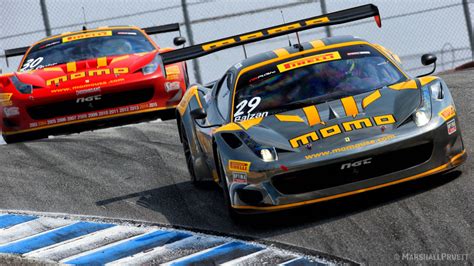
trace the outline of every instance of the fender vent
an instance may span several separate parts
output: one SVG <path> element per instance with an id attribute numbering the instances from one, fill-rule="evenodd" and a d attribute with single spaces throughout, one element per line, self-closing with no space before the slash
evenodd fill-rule
<path id="1" fill-rule="evenodd" d="M 234 135 L 235 134 L 229 133 L 222 133 L 221 135 L 225 142 L 233 149 L 235 149 L 241 146 L 242 144 L 242 143 L 239 138 Z"/>

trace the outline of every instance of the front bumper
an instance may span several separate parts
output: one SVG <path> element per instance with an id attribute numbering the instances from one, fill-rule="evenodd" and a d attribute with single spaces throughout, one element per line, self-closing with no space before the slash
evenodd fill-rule
<path id="1" fill-rule="evenodd" d="M 442 123 L 438 127 L 414 133 L 410 130 L 396 132 L 394 139 L 373 148 L 369 147 L 330 157 L 326 160 L 321 160 L 314 162 L 308 161 L 304 167 L 287 165 L 288 170 L 267 169 L 266 171 L 260 171 L 259 175 L 265 177 L 254 183 L 249 182 L 247 185 L 231 183 L 229 190 L 231 195 L 232 207 L 238 211 L 247 212 L 262 212 L 273 211 L 296 207 L 348 196 L 409 181 L 430 175 L 447 171 L 456 167 L 463 163 L 467 157 L 459 127 L 456 133 L 449 135 L 447 131 L 447 123 Z M 421 143 L 431 143 L 431 152 L 427 159 L 405 168 L 364 179 L 360 177 L 342 184 L 302 193 L 289 192 L 283 193 L 281 187 L 275 186 L 274 177 L 294 171 L 309 173 L 314 169 L 314 178 L 329 178 L 333 176 L 318 176 L 318 167 L 335 164 L 339 166 L 348 161 L 352 162 L 370 157 L 374 157 L 398 150 L 416 146 Z M 389 164 L 396 164 L 398 160 L 392 160 L 379 165 L 372 165 L 368 167 L 385 167 Z M 459 125 L 457 118 L 455 118 L 456 124 Z M 253 174 L 251 169 L 249 177 Z"/>
<path id="2" fill-rule="evenodd" d="M 91 124 L 98 122 L 120 119 L 125 116 L 130 117 L 145 114 L 152 114 L 169 109 L 175 109 L 186 88 L 176 91 L 166 92 L 163 86 L 164 80 L 158 74 L 138 82 L 130 82 L 118 85 L 114 84 L 102 87 L 98 93 L 94 92 L 83 94 L 79 92 L 91 90 L 87 88 L 74 89 L 67 88 L 66 92 L 45 94 L 46 89 L 41 89 L 31 95 L 19 95 L 12 104 L 19 110 L 19 115 L 12 117 L 2 117 L 2 132 L 3 136 L 33 134 L 45 132 L 54 132 L 53 128 L 62 133 L 64 128 L 80 124 Z M 97 96 L 102 97 L 96 101 L 88 101 Z M 79 102 L 81 97 L 86 100 Z"/>

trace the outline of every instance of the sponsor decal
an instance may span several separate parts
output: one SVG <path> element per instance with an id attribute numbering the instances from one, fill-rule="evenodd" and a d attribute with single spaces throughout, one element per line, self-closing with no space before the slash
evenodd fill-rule
<path id="1" fill-rule="evenodd" d="M 95 32 L 91 32 L 78 34 L 65 37 L 62 38 L 62 42 L 64 43 L 78 40 L 90 38 L 103 37 L 108 36 L 112 36 L 112 31 L 97 31 Z"/>
<path id="2" fill-rule="evenodd" d="M 457 130 L 456 123 L 454 119 L 452 120 L 447 123 L 447 128 L 449 136 L 450 135 L 456 132 Z"/>
<path id="3" fill-rule="evenodd" d="M 5 117 L 9 117 L 18 116 L 20 114 L 19 107 L 5 107 L 3 110 Z"/>
<path id="4" fill-rule="evenodd" d="M 351 141 L 350 137 L 345 137 L 345 142 L 350 142 Z"/>
<path id="5" fill-rule="evenodd" d="M 180 90 L 181 89 L 180 84 L 180 82 L 166 82 L 164 83 L 165 91 L 168 93 L 172 91 Z"/>
<path id="6" fill-rule="evenodd" d="M 4 102 L 0 102 L 0 106 L 6 107 L 7 106 L 12 106 L 13 104 L 13 102 L 11 101 L 2 101 Z"/>
<path id="7" fill-rule="evenodd" d="M 245 34 L 214 42 L 202 45 L 202 50 L 207 51 L 212 50 L 220 47 L 225 46 L 241 41 L 251 40 L 252 39 L 275 34 L 280 34 L 284 32 L 296 29 L 301 27 L 329 22 L 330 21 L 328 17 L 323 17 L 319 18 L 315 18 L 307 20 L 300 22 L 296 22 L 289 25 L 286 25 L 273 28 L 267 30 L 257 31 L 249 34 Z"/>
<path id="8" fill-rule="evenodd" d="M 240 172 L 244 172 L 248 173 L 249 171 L 250 165 L 251 163 L 246 161 L 230 160 L 229 159 L 228 166 L 229 170 L 234 171 Z"/>
<path id="9" fill-rule="evenodd" d="M 78 96 L 86 94 L 95 93 L 99 93 L 101 92 L 101 88 L 99 87 L 95 87 L 97 88 L 93 88 L 82 90 L 78 90 L 76 91 L 76 95 Z"/>
<path id="10" fill-rule="evenodd" d="M 261 74 L 256 77 L 249 79 L 249 83 L 251 83 L 255 81 L 259 80 L 263 78 L 268 77 L 268 76 L 276 73 L 276 70 L 274 70 L 263 74 Z"/>
<path id="11" fill-rule="evenodd" d="M 240 69 L 243 65 L 240 63 L 238 63 L 233 66 L 237 69 Z"/>
<path id="12" fill-rule="evenodd" d="M 233 183 L 246 184 L 247 184 L 247 175 L 248 174 L 239 172 L 235 172 L 232 174 L 233 178 Z"/>
<path id="13" fill-rule="evenodd" d="M 56 45 L 60 43 L 59 39 L 58 41 L 53 42 L 45 44 L 39 47 L 39 49 L 43 49 L 51 46 Z"/>
<path id="14" fill-rule="evenodd" d="M 0 93 L 0 103 L 6 102 L 10 101 L 11 97 L 12 97 L 13 93 Z"/>
<path id="15" fill-rule="evenodd" d="M 446 122 L 448 120 L 456 115 L 456 112 L 454 106 L 451 105 L 445 108 L 440 112 L 439 111 L 439 116 L 443 118 Z"/>
<path id="16" fill-rule="evenodd" d="M 181 73 L 179 67 L 175 65 L 174 66 L 170 66 L 166 67 L 166 74 L 169 75 L 175 74 L 179 74 Z"/>
<path id="17" fill-rule="evenodd" d="M 314 159 L 338 153 L 357 149 L 365 147 L 371 145 L 388 141 L 395 138 L 395 135 L 391 134 L 391 135 L 384 136 L 376 139 L 363 141 L 363 142 L 358 143 L 333 149 L 328 151 L 324 151 L 304 156 L 306 160 Z"/>
<path id="18" fill-rule="evenodd" d="M 367 165 L 372 163 L 371 162 L 372 158 L 368 158 L 366 159 L 365 159 L 353 162 L 342 164 L 340 170 L 348 169 L 353 168 L 359 167 L 363 165 Z"/>
<path id="19" fill-rule="evenodd" d="M 369 51 L 359 51 L 355 52 L 351 52 L 347 53 L 348 56 L 361 55 L 369 55 L 372 53 Z"/>
<path id="20" fill-rule="evenodd" d="M 58 85 L 61 82 L 65 82 L 70 80 L 81 79 L 86 77 L 90 77 L 115 74 L 114 75 L 126 74 L 129 73 L 129 69 L 126 67 L 120 67 L 122 68 L 104 69 L 93 69 L 88 71 L 78 72 L 67 75 L 60 76 L 52 79 L 46 80 L 46 86 L 48 86 L 54 84 Z"/>
<path id="21" fill-rule="evenodd" d="M 91 102 L 101 100 L 101 95 L 95 95 L 93 96 L 85 97 L 81 97 L 76 99 L 76 103 L 80 103 Z"/>
<path id="22" fill-rule="evenodd" d="M 337 60 L 341 59 L 339 52 L 335 51 L 336 52 L 332 52 L 321 54 L 319 54 L 294 60 L 277 65 L 277 69 L 278 68 L 280 72 L 283 72 L 310 65 L 316 64 L 318 63 L 330 61 Z"/>
<path id="23" fill-rule="evenodd" d="M 369 128 L 374 126 L 380 126 L 384 125 L 393 124 L 396 122 L 395 117 L 391 114 L 365 118 L 344 122 L 343 123 L 321 128 L 319 130 L 310 132 L 296 137 L 289 140 L 290 143 L 293 148 L 297 148 L 301 146 L 309 143 L 318 141 L 321 137 L 322 139 L 337 135 L 343 132 L 348 132 L 365 128 Z"/>
<path id="24" fill-rule="evenodd" d="M 167 74 L 166 76 L 166 80 L 179 80 L 180 76 L 178 74 L 174 74 L 170 75 Z"/>
<path id="25" fill-rule="evenodd" d="M 116 32 L 117 35 L 137 35 L 137 33 L 135 32 Z"/>
<path id="26" fill-rule="evenodd" d="M 136 111 L 149 109 L 158 107 L 158 102 L 151 102 L 149 103 L 145 103 L 141 104 L 115 108 L 106 109 L 104 110 L 85 113 L 69 115 L 47 120 L 43 120 L 32 123 L 29 124 L 30 128 L 40 127 L 43 126 L 56 124 L 60 124 L 65 122 L 69 122 L 88 119 L 101 117 Z"/>

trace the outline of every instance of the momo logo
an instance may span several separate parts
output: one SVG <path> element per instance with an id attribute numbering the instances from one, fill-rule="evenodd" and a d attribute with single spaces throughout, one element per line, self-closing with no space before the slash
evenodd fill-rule
<path id="1" fill-rule="evenodd" d="M 321 128 L 316 131 L 312 131 L 299 136 L 293 138 L 289 140 L 290 144 L 293 148 L 297 148 L 301 146 L 327 138 L 341 134 L 344 132 L 347 132 L 359 130 L 376 126 L 390 125 L 396 123 L 395 117 L 391 114 L 376 116 L 369 118 L 364 118 L 345 122 Z"/>
<path id="2" fill-rule="evenodd" d="M 77 98 L 76 103 L 83 103 L 96 101 L 101 100 L 101 95 L 97 95 L 93 96 Z"/>
<path id="3" fill-rule="evenodd" d="M 372 158 L 369 158 L 361 160 L 355 162 L 342 164 L 340 170 L 349 169 L 359 167 L 365 165 L 371 164 L 372 162 L 371 163 Z"/>
<path id="4" fill-rule="evenodd" d="M 94 69 L 87 71 L 73 73 L 69 75 L 65 75 L 57 77 L 52 79 L 46 80 L 46 86 L 49 86 L 53 84 L 59 85 L 60 82 L 65 82 L 70 80 L 81 79 L 86 77 L 90 77 L 115 74 L 114 75 L 126 74 L 129 73 L 129 69 L 126 67 L 122 68 L 116 68 L 110 69 L 106 68 L 102 69 Z"/>

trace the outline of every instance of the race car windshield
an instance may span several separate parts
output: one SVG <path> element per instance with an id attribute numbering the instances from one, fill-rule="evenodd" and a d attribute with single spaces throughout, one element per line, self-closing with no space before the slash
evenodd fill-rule
<path id="1" fill-rule="evenodd" d="M 108 56 L 114 56 L 145 52 L 149 52 L 156 49 L 144 35 L 139 30 L 118 29 L 114 30 L 109 30 L 80 33 L 57 38 L 40 43 L 33 47 L 26 57 L 19 71 L 26 71 L 48 67 L 65 63 Z"/>
<path id="2" fill-rule="evenodd" d="M 286 62 L 273 64 L 259 69 L 255 72 L 246 73 L 239 79 L 234 101 L 234 114 L 233 118 L 235 122 L 265 116 L 306 106 L 330 101 L 367 92 L 405 80 L 406 78 L 387 58 L 371 47 L 362 45 L 335 50 L 324 52 L 297 58 Z"/>

